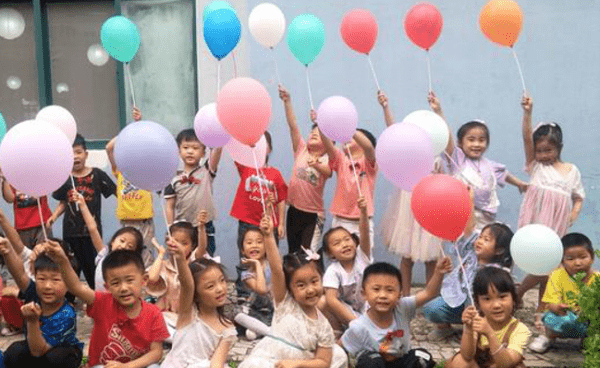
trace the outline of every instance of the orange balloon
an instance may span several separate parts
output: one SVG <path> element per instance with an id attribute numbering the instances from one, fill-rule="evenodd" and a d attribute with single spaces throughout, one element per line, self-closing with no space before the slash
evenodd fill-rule
<path id="1" fill-rule="evenodd" d="M 522 27 L 523 19 L 523 15 L 519 6 L 515 1 L 509 0 L 492 0 L 485 5 L 482 10 L 480 16 L 480 27 L 485 36 L 494 42 L 504 46 L 512 47 L 516 42 Z"/>

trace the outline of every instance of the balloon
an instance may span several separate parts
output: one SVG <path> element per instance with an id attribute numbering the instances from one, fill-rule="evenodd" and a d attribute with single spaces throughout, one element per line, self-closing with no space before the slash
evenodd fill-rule
<path id="1" fill-rule="evenodd" d="M 259 44 L 267 48 L 274 48 L 281 40 L 285 32 L 285 27 L 286 23 L 284 15 L 280 9 L 276 5 L 269 3 L 261 3 L 254 8 L 250 14 L 249 19 L 249 26 L 250 32 Z"/>
<path id="2" fill-rule="evenodd" d="M 546 226 L 539 224 L 532 224 L 521 227 L 514 235 L 510 244 L 510 251 L 515 264 L 525 272 L 536 275 L 546 275 L 553 271 L 561 263 L 563 255 L 563 249 L 560 237 L 553 230 Z"/>
<path id="3" fill-rule="evenodd" d="M 341 29 L 340 29 L 344 42 L 352 49 L 360 53 L 369 54 L 373 47 L 376 41 L 378 32 L 378 27 L 376 19 L 370 11 L 363 9 L 353 9 L 345 14 L 342 20 Z"/>
<path id="4" fill-rule="evenodd" d="M 12 8 L 2 8 L 0 11 L 0 37 L 10 40 L 15 39 L 22 35 L 25 29 L 25 22 L 24 18 L 20 12 Z"/>
<path id="5" fill-rule="evenodd" d="M 74 158 L 71 144 L 63 132 L 51 124 L 29 120 L 18 124 L 9 130 L 0 146 L 0 166 L 9 183 L 19 190 L 31 196 L 37 197 L 50 194 L 64 184 L 71 173 Z"/>
<path id="6" fill-rule="evenodd" d="M 77 127 L 75 119 L 71 113 L 66 108 L 56 105 L 49 105 L 40 110 L 36 116 L 36 120 L 49 123 L 60 129 L 67 137 L 70 143 L 73 144 L 77 133 Z"/>
<path id="7" fill-rule="evenodd" d="M 96 66 L 102 66 L 108 62 L 109 56 L 105 49 L 101 45 L 97 44 L 92 44 L 88 49 L 87 53 L 87 57 L 90 62 L 91 63 Z"/>
<path id="8" fill-rule="evenodd" d="M 241 24 L 234 11 L 227 9 L 219 9 L 211 12 L 207 17 L 204 23 L 204 38 L 207 45 L 214 57 L 220 60 L 232 51 L 239 42 L 241 33 Z"/>
<path id="9" fill-rule="evenodd" d="M 22 84 L 21 79 L 15 76 L 10 76 L 7 80 L 7 85 L 10 89 L 15 90 L 19 89 L 21 86 Z"/>
<path id="10" fill-rule="evenodd" d="M 205 6 L 203 13 L 203 22 L 205 22 L 207 18 L 207 16 L 213 12 L 213 11 L 223 9 L 227 9 L 233 11 L 235 14 L 235 10 L 228 2 L 224 1 L 214 1 L 209 4 Z"/>
<path id="11" fill-rule="evenodd" d="M 113 16 L 105 21 L 102 26 L 100 32 L 100 37 L 102 45 L 109 54 L 116 60 L 127 63 L 133 59 L 137 52 L 140 46 L 140 35 L 137 26 L 124 16 Z"/>
<path id="12" fill-rule="evenodd" d="M 296 17 L 291 23 L 288 28 L 287 43 L 291 51 L 298 60 L 303 64 L 307 66 L 314 61 L 320 52 L 325 42 L 325 31 L 324 26 L 320 19 L 311 14 L 303 14 Z"/>
<path id="13" fill-rule="evenodd" d="M 439 37 L 442 29 L 443 23 L 442 15 L 434 5 L 425 2 L 417 4 L 410 9 L 405 18 L 404 23 L 405 30 L 410 40 L 418 46 L 428 51 L 433 46 Z"/>
<path id="14" fill-rule="evenodd" d="M 419 110 L 408 114 L 402 122 L 416 125 L 425 130 L 431 139 L 434 156 L 441 154 L 445 150 L 448 143 L 450 134 L 446 122 L 439 115 L 427 110 Z"/>
<path id="15" fill-rule="evenodd" d="M 423 178 L 414 188 L 412 193 L 411 206 L 414 216 L 418 223 L 431 234 L 450 241 L 455 241 L 463 232 L 470 218 L 472 207 L 469 193 L 467 187 L 459 180 L 447 175 L 441 174 L 434 174 Z"/>
<path id="16" fill-rule="evenodd" d="M 409 191 L 424 177 L 428 175 L 433 171 L 434 163 L 434 156 L 431 141 L 426 132 L 420 127 L 410 124 L 399 123 L 386 128 L 379 138 L 376 147 L 376 159 L 379 167 L 386 179 L 399 188 Z"/>
<path id="17" fill-rule="evenodd" d="M 347 98 L 340 96 L 331 96 L 323 101 L 319 106 L 317 114 L 318 118 L 317 121 L 319 128 L 325 136 L 334 141 L 338 141 L 343 143 L 350 142 L 357 128 L 358 120 L 358 113 L 353 103 Z"/>
<path id="18" fill-rule="evenodd" d="M 221 147 L 229 141 L 231 137 L 225 130 L 219 121 L 217 115 L 216 103 L 211 103 L 202 107 L 195 116 L 194 124 L 194 128 L 196 135 L 201 142 L 207 146 L 214 148 Z"/>
<path id="19" fill-rule="evenodd" d="M 224 148 L 229 154 L 233 160 L 247 167 L 255 167 L 254 157 L 250 146 L 241 143 L 234 138 L 231 138 Z M 267 143 L 263 134 L 254 147 L 259 169 L 265 165 L 267 152 Z"/>
<path id="20" fill-rule="evenodd" d="M 0 111 L 0 140 L 2 140 L 6 134 L 7 130 L 7 128 L 5 120 Z"/>
<path id="21" fill-rule="evenodd" d="M 250 78 L 236 78 L 231 80 L 223 86 L 217 97 L 217 116 L 222 125 L 229 134 L 240 142 L 247 145 L 251 146 L 255 144 L 265 132 L 269 124 L 271 115 L 271 99 L 268 92 L 262 84 L 255 80 Z"/>
<path id="22" fill-rule="evenodd" d="M 179 152 L 177 144 L 170 132 L 162 125 L 149 121 L 139 121 L 128 125 L 120 132 L 115 143 L 114 154 L 116 163 L 125 178 L 138 188 L 150 191 L 159 191 L 164 189 L 175 175 L 179 162 Z"/>
<path id="23" fill-rule="evenodd" d="M 523 15 L 519 6 L 515 1 L 509 0 L 492 0 L 483 7 L 479 19 L 480 27 L 485 36 L 493 42 L 506 46 L 512 47 L 516 42 L 522 28 L 523 19 Z"/>

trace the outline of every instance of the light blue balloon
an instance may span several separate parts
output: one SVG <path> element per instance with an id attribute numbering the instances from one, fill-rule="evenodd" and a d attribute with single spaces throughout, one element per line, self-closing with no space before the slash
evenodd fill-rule
<path id="1" fill-rule="evenodd" d="M 288 28 L 287 43 L 291 51 L 298 60 L 303 64 L 307 66 L 314 61 L 323 47 L 325 40 L 325 31 L 324 26 L 320 19 L 311 14 L 303 14 L 296 17 L 290 24 Z"/>
<path id="2" fill-rule="evenodd" d="M 0 141 L 3 139 L 6 134 L 7 130 L 7 128 L 5 120 L 3 117 L 2 113 L 0 111 Z"/>
<path id="3" fill-rule="evenodd" d="M 236 13 L 235 10 L 228 2 L 224 1 L 214 1 L 209 4 L 205 6 L 203 13 L 203 22 L 205 22 L 207 18 L 208 15 L 213 11 L 221 9 L 228 9 Z"/>
<path id="4" fill-rule="evenodd" d="M 113 16 L 104 22 L 100 31 L 100 37 L 102 45 L 109 54 L 116 60 L 127 63 L 133 59 L 139 49 L 141 40 L 139 32 L 135 24 L 125 17 L 123 16 Z"/>
<path id="5" fill-rule="evenodd" d="M 227 9 L 218 9 L 210 13 L 204 23 L 204 38 L 207 45 L 213 56 L 220 60 L 233 50 L 240 40 L 241 32 L 241 24 L 234 11 Z"/>

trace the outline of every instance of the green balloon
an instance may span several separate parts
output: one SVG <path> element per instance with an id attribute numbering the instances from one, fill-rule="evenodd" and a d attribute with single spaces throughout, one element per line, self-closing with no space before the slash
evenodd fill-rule
<path id="1" fill-rule="evenodd" d="M 1 111 L 0 113 L 0 141 L 3 139 L 7 131 L 7 128 L 6 123 L 3 117 Z"/>
<path id="2" fill-rule="evenodd" d="M 296 17 L 289 25 L 287 39 L 287 43 L 291 51 L 298 60 L 306 66 L 315 60 L 323 47 L 325 40 L 325 31 L 323 23 L 315 16 L 311 14 L 303 14 Z"/>
<path id="3" fill-rule="evenodd" d="M 221 9 L 227 9 L 232 10 L 237 16 L 237 14 L 234 8 L 228 2 L 224 1 L 214 1 L 209 4 L 205 6 L 203 14 L 203 22 L 206 21 L 207 16 L 213 11 Z"/>

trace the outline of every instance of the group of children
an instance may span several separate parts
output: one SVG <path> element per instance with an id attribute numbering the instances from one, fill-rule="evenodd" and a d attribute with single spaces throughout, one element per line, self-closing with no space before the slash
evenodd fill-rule
<path id="1" fill-rule="evenodd" d="M 86 167 L 86 143 L 80 135 L 74 142 L 73 177 L 52 195 L 61 202 L 52 214 L 45 198 L 41 198 L 41 219 L 35 201 L 2 182 L 5 200 L 15 202 L 14 226 L 0 210 L 0 225 L 7 238 L 0 238 L 0 251 L 24 301 L 3 293 L 0 305 L 7 324 L 24 330 L 26 340 L 12 344 L 3 354 L 7 368 L 30 363 L 54 367 L 79 367 L 82 356 L 82 345 L 75 336 L 76 314 L 72 300 L 79 297 L 94 322 L 87 363 L 91 367 L 153 367 L 162 360 L 162 367 L 222 367 L 237 336 L 244 334 L 249 339 L 262 338 L 239 368 L 347 367 L 349 354 L 359 368 L 434 367 L 434 360 L 425 349 L 411 347 L 409 324 L 418 307 L 436 327 L 429 337 L 439 340 L 456 333 L 451 324 L 463 324 L 460 352 L 446 362 L 446 367 L 522 366 L 523 351 L 532 333 L 513 316 L 522 294 L 537 283 L 541 283 L 538 326 L 543 331 L 529 347 L 543 353 L 556 336 L 585 337 L 585 325 L 573 319 L 578 307 L 567 292 L 578 292 L 572 275 L 583 271 L 586 284 L 599 275 L 590 269 L 595 255 L 589 238 L 579 233 L 564 234 L 578 216 L 585 196 L 578 168 L 561 160 L 562 132 L 555 122 L 531 128 L 532 99 L 523 97 L 523 135 L 529 184 L 509 173 L 505 166 L 483 157 L 490 142 L 489 128 L 482 120 L 465 123 L 437 161 L 433 172 L 447 171 L 466 183 L 472 196 L 473 214 L 462 236 L 455 242 L 456 265 L 439 251 L 441 242 L 418 225 L 410 213 L 410 193 L 399 191 L 384 218 L 384 241 L 389 250 L 402 256 L 401 268 L 372 260 L 374 193 L 377 170 L 374 135 L 360 128 L 342 150 L 318 130 L 316 113 L 311 111 L 313 126 L 306 141 L 301 136 L 288 90 L 280 86 L 294 157 L 292 178 L 287 185 L 280 172 L 267 164 L 258 170 L 235 163 L 241 178 L 230 215 L 239 221 L 237 246 L 241 257 L 236 284 L 237 304 L 226 313 L 225 307 L 230 301 L 225 272 L 219 260 L 213 223 L 216 211 L 212 186 L 222 151 L 216 148 L 208 153 L 190 128 L 176 136 L 183 167 L 165 190 L 168 233 L 163 246 L 155 239 L 151 194 L 133 186 L 119 171 L 113 156 L 114 139 L 106 147 L 117 185 L 102 170 Z M 564 255 L 562 264 L 548 279 L 529 275 L 517 290 L 511 275 L 512 260 L 509 247 L 513 232 L 507 225 L 495 221 L 499 203 L 496 189 L 508 182 L 525 193 L 518 224 L 543 223 L 563 237 Z M 101 194 L 106 197 L 117 194 L 117 216 L 123 225 L 105 245 L 100 222 Z M 410 295 L 411 271 L 414 260 L 427 262 L 427 286 L 415 295 Z M 325 231 L 324 186 L 334 171 L 338 177 L 331 209 L 333 220 L 331 229 Z M 42 237 L 42 226 L 50 233 L 51 225 L 63 214 L 63 240 Z M 388 126 L 394 123 L 386 95 L 377 93 Z M 432 92 L 428 97 L 432 110 L 443 117 L 439 99 Z M 286 234 L 290 253 L 281 257 L 277 243 Z M 163 361 L 163 343 L 172 345 Z M 266 133 L 269 155 L 272 150 L 271 136 Z M 141 120 L 141 112 L 134 108 L 134 120 Z M 78 279 L 82 270 L 88 285 Z M 323 272 L 325 254 L 330 262 Z"/>

